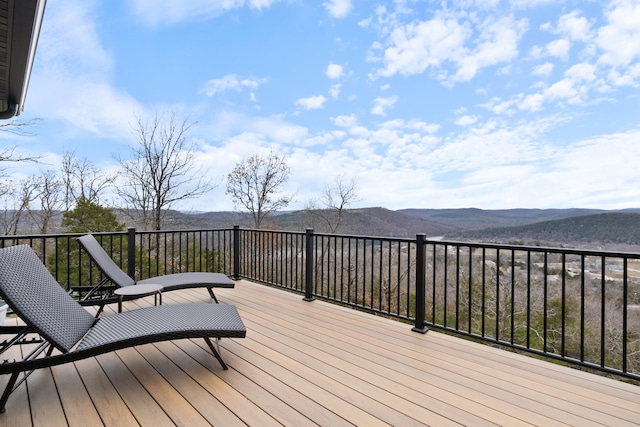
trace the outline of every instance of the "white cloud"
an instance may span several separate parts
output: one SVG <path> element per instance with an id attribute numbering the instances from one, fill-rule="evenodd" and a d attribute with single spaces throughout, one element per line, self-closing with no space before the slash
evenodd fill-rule
<path id="1" fill-rule="evenodd" d="M 129 0 L 128 2 L 134 15 L 147 25 L 153 26 L 162 25 L 169 25 L 192 19 L 209 19 L 215 17 L 231 10 L 246 7 L 256 10 L 262 10 L 281 0 L 225 0 L 221 1 L 207 0 L 192 0 L 186 1 L 164 0 Z"/>
<path id="2" fill-rule="evenodd" d="M 358 24 L 359 26 L 363 28 L 367 28 L 370 26 L 373 19 L 374 18 L 370 17 L 359 21 Z"/>
<path id="3" fill-rule="evenodd" d="M 562 79 L 545 88 L 540 92 L 523 96 L 517 101 L 519 109 L 530 111 L 540 111 L 545 103 L 556 101 L 566 102 L 570 104 L 581 104 L 586 102 L 589 92 L 595 87 L 593 84 L 597 79 L 595 74 L 596 68 L 593 64 L 585 63 L 580 63 L 572 66 L 566 70 Z"/>
<path id="4" fill-rule="evenodd" d="M 353 7 L 351 0 L 330 0 L 327 2 L 323 3 L 323 5 L 327 10 L 332 17 L 337 18 L 343 18 L 347 16 L 351 11 Z"/>
<path id="5" fill-rule="evenodd" d="M 570 51 L 571 43 L 566 39 L 558 39 L 553 41 L 546 44 L 545 49 L 547 54 L 553 57 L 564 59 L 568 58 L 569 49 Z"/>
<path id="6" fill-rule="evenodd" d="M 428 134 L 434 134 L 440 129 L 440 125 L 432 123 L 428 123 L 417 119 L 412 119 L 407 122 L 406 129 L 416 130 Z"/>
<path id="7" fill-rule="evenodd" d="M 80 0 L 69 0 L 69 1 L 47 6 L 46 25 L 43 25 L 42 33 L 38 42 L 37 59 L 36 64 L 42 64 L 46 67 L 53 68 L 55 72 L 74 73 L 96 77 L 110 75 L 113 70 L 113 58 L 102 45 L 98 36 L 94 16 L 95 2 L 87 2 Z"/>
<path id="8" fill-rule="evenodd" d="M 447 84 L 468 81 L 474 78 L 481 69 L 500 64 L 507 64 L 518 55 L 518 43 L 526 28 L 526 20 L 516 20 L 509 15 L 500 18 L 488 17 L 478 25 L 472 25 L 469 21 L 449 13 L 437 12 L 435 17 L 428 21 L 419 21 L 395 26 L 389 35 L 381 58 L 374 56 L 374 61 L 382 60 L 384 67 L 371 74 L 369 78 L 390 77 L 396 74 L 409 75 L 425 73 L 430 67 L 437 71 L 438 78 Z M 372 45 L 372 51 L 379 50 L 377 45 Z M 446 68 L 450 64 L 453 68 L 451 73 Z M 478 28 L 475 33 L 472 28 Z"/>
<path id="9" fill-rule="evenodd" d="M 306 127 L 287 121 L 283 117 L 273 116 L 268 117 L 262 116 L 253 116 L 229 110 L 223 110 L 217 112 L 211 116 L 207 116 L 207 121 L 199 121 L 197 128 L 201 136 L 209 141 L 213 139 L 216 141 L 224 141 L 242 134 L 253 135 L 260 135 L 261 140 L 271 143 L 296 144 L 308 136 L 308 130 Z"/>
<path id="10" fill-rule="evenodd" d="M 545 99 L 544 95 L 538 93 L 535 94 L 531 94 L 524 97 L 518 104 L 518 108 L 522 110 L 526 110 L 534 112 L 542 109 Z"/>
<path id="11" fill-rule="evenodd" d="M 295 104 L 301 107 L 306 110 L 310 110 L 319 109 L 323 108 L 324 104 L 328 99 L 322 95 L 316 95 L 318 96 L 313 96 L 305 98 L 301 98 L 297 100 Z"/>
<path id="12" fill-rule="evenodd" d="M 554 69 L 554 64 L 549 62 L 544 63 L 533 68 L 532 75 L 534 75 L 543 77 L 547 77 L 551 75 Z"/>
<path id="13" fill-rule="evenodd" d="M 307 137 L 303 141 L 299 146 L 304 147 L 309 147 L 326 146 L 331 144 L 332 142 L 341 140 L 347 136 L 347 132 L 335 130 Z"/>
<path id="14" fill-rule="evenodd" d="M 640 87 L 638 81 L 640 78 L 640 63 L 636 63 L 635 65 L 628 68 L 622 73 L 616 70 L 611 70 L 607 76 L 610 82 L 616 86 L 625 86 Z"/>
<path id="15" fill-rule="evenodd" d="M 610 3 L 605 13 L 605 16 L 608 23 L 599 29 L 596 39 L 596 43 L 604 52 L 600 58 L 600 62 L 607 65 L 618 66 L 627 66 L 640 57 L 640 24 L 640 2 L 631 0 L 615 0 Z"/>
<path id="16" fill-rule="evenodd" d="M 330 63 L 327 68 L 325 72 L 326 75 L 331 79 L 337 79 L 343 76 L 343 67 L 340 65 L 332 63 Z"/>
<path id="17" fill-rule="evenodd" d="M 510 0 L 510 3 L 514 6 L 520 8 L 532 8 L 547 4 L 557 3 L 559 1 L 557 0 Z"/>
<path id="18" fill-rule="evenodd" d="M 335 85 L 331 85 L 329 90 L 329 94 L 332 98 L 336 99 L 339 97 L 342 85 L 340 84 L 333 84 Z"/>
<path id="19" fill-rule="evenodd" d="M 125 91 L 115 88 L 112 84 L 114 61 L 111 54 L 102 46 L 97 33 L 94 15 L 95 2 L 70 0 L 65 2 L 47 4 L 47 16 L 40 35 L 37 56 L 31 78 L 27 103 L 30 112 L 43 119 L 62 120 L 72 128 L 79 129 L 95 135 L 118 138 L 128 140 L 132 137 L 130 123 L 134 113 L 142 114 L 145 108 Z"/>
<path id="20" fill-rule="evenodd" d="M 386 110 L 391 107 L 397 102 L 398 98 L 397 96 L 393 96 L 386 98 L 377 98 L 373 101 L 374 105 L 371 110 L 371 114 L 377 115 L 386 116 Z"/>
<path id="21" fill-rule="evenodd" d="M 480 33 L 477 37 L 476 45 L 469 54 L 461 59 L 456 61 L 460 66 L 456 72 L 455 80 L 460 81 L 468 81 L 472 79 L 480 69 L 498 64 L 503 64 L 508 63 L 518 55 L 518 42 L 524 32 L 526 25 L 524 21 L 517 21 L 510 17 L 503 17 L 497 20 L 488 19 L 480 28 Z"/>
<path id="22" fill-rule="evenodd" d="M 466 52 L 465 41 L 470 35 L 470 30 L 461 24 L 457 20 L 438 13 L 432 20 L 406 24 L 395 28 L 389 36 L 388 42 L 389 46 L 384 51 L 383 59 L 385 67 L 377 71 L 376 76 L 390 77 L 396 74 L 409 75 L 423 73 L 429 66 L 438 67 L 450 58 L 462 58 Z"/>
<path id="23" fill-rule="evenodd" d="M 474 115 L 465 115 L 456 119 L 455 123 L 460 126 L 469 126 L 477 122 L 478 121 L 478 117 Z"/>
<path id="24" fill-rule="evenodd" d="M 540 111 L 545 103 L 556 101 L 566 102 L 570 104 L 581 104 L 587 101 L 588 93 L 595 88 L 594 83 L 597 79 L 596 74 L 596 68 L 593 64 L 585 63 L 580 63 L 572 66 L 565 71 L 563 78 L 548 87 L 544 88 L 541 92 L 520 97 L 518 101 L 518 108 L 522 110 L 533 111 Z"/>
<path id="25" fill-rule="evenodd" d="M 572 66 L 565 72 L 565 76 L 575 81 L 583 81 L 590 82 L 595 80 L 596 78 L 595 72 L 596 68 L 593 64 L 585 63 L 580 63 Z"/>
<path id="26" fill-rule="evenodd" d="M 336 126 L 343 127 L 350 127 L 354 126 L 357 122 L 357 118 L 354 113 L 348 116 L 344 115 L 338 116 L 331 119 Z"/>
<path id="27" fill-rule="evenodd" d="M 257 89 L 262 84 L 266 82 L 267 78 L 252 78 L 254 77 L 247 78 L 233 74 L 229 74 L 219 79 L 213 79 L 206 82 L 203 87 L 198 90 L 198 92 L 207 96 L 213 96 L 217 93 L 232 90 L 239 92 L 244 88 Z"/>
<path id="28" fill-rule="evenodd" d="M 568 36 L 572 40 L 577 41 L 588 42 L 592 38 L 590 22 L 583 16 L 581 16 L 581 11 L 573 11 L 569 13 L 561 16 L 558 21 L 557 31 Z"/>

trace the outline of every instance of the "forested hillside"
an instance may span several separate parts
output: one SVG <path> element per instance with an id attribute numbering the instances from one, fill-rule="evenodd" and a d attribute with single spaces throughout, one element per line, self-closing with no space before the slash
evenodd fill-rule
<path id="1" fill-rule="evenodd" d="M 417 233 L 423 233 L 432 238 L 437 237 L 452 240 L 466 240 L 533 245 L 560 245 L 590 248 L 602 248 L 620 250 L 638 250 L 634 246 L 640 247 L 640 210 L 611 211 L 583 209 L 521 209 L 499 210 L 463 209 L 410 209 L 395 211 L 380 207 L 345 210 L 337 234 L 414 238 Z M 230 228 L 236 224 L 250 229 L 252 222 L 248 213 L 231 212 L 187 212 L 171 211 L 167 214 L 164 228 L 168 230 L 218 228 Z M 311 227 L 317 232 L 328 232 L 325 219 L 331 216 L 329 211 L 288 211 L 277 213 L 266 220 L 264 228 L 293 231 L 302 231 Z M 19 234 L 28 234 L 35 231 L 27 221 Z M 120 220 L 129 226 L 130 217 L 116 210 Z M 54 229 L 64 232 L 58 224 Z"/>
<path id="2" fill-rule="evenodd" d="M 544 242 L 563 243 L 581 242 L 596 245 L 624 244 L 629 245 L 640 245 L 640 214 L 636 213 L 609 212 L 575 217 L 552 221 L 544 221 L 526 225 L 512 227 L 494 228 L 453 233 L 451 237 L 503 242 L 515 240 L 525 244 Z"/>

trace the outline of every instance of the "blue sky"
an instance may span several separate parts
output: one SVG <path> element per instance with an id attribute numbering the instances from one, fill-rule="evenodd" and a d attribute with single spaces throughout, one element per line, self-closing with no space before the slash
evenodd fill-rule
<path id="1" fill-rule="evenodd" d="M 320 194 L 338 173 L 357 179 L 361 206 L 440 208 L 640 208 L 640 1 L 502 0 L 399 1 L 339 0 L 313 1 L 285 0 L 48 0 L 25 109 L 19 119 L 41 118 L 31 137 L 1 136 L 7 144 L 17 143 L 23 151 L 44 154 L 46 164 L 13 169 L 14 174 L 35 173 L 31 169 L 56 168 L 65 149 L 105 169 L 117 168 L 114 156 L 126 156 L 134 138 L 132 127 L 136 114 L 148 117 L 156 111 L 174 111 L 197 122 L 190 134 L 198 146 L 197 161 L 219 185 L 207 196 L 183 203 L 182 209 L 217 211 L 234 208 L 224 192 L 224 178 L 240 158 L 272 149 L 286 156 L 292 172 L 288 190 L 298 192 L 294 209 Z"/>

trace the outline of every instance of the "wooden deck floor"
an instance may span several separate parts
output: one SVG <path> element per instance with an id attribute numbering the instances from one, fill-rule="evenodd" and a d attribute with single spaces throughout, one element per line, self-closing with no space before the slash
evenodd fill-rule
<path id="1" fill-rule="evenodd" d="M 222 339 L 222 356 L 231 368 L 224 372 L 200 340 L 185 340 L 141 346 L 37 372 L 10 397 L 6 413 L 0 415 L 1 426 L 107 425 L 112 426 L 143 425 L 157 427 L 168 425 L 265 426 L 279 425 L 374 426 L 522 425 L 627 426 L 640 424 L 640 387 L 432 332 L 422 335 L 410 331 L 410 326 L 319 301 L 303 302 L 301 296 L 240 280 L 234 289 L 216 291 L 221 303 L 236 304 L 248 330 L 246 339 Z M 164 304 L 209 300 L 205 289 L 164 293 Z M 125 310 L 152 303 L 152 298 L 125 303 Z"/>

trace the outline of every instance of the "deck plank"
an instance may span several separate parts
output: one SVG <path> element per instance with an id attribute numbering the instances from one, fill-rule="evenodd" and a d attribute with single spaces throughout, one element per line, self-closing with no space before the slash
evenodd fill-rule
<path id="1" fill-rule="evenodd" d="M 178 365 L 205 390 L 217 399 L 246 425 L 265 426 L 274 425 L 274 420 L 269 414 L 268 408 L 261 408 L 237 390 L 227 384 L 220 376 L 228 375 L 229 371 L 224 371 L 210 353 L 204 365 L 195 360 L 188 354 L 181 350 L 176 352 L 176 346 L 186 344 L 179 341 L 174 343 L 170 342 L 163 342 L 155 345 L 168 356 Z"/>
<path id="2" fill-rule="evenodd" d="M 67 422 L 52 374 L 51 369 L 41 369 L 33 372 L 26 380 L 26 387 L 29 392 L 29 398 L 31 410 L 31 420 L 34 426 L 66 426 Z M 22 355 L 29 354 L 39 346 L 39 344 L 26 344 L 21 346 Z M 37 393 L 30 393 L 31 390 L 37 391 Z"/>
<path id="3" fill-rule="evenodd" d="M 137 349 L 141 354 L 184 398 L 188 402 L 192 405 L 195 410 L 199 412 L 209 424 L 224 426 L 241 426 L 245 425 L 242 421 L 219 401 L 216 396 L 211 394 L 186 373 L 167 356 L 154 345 L 145 345 Z M 174 351 L 181 351 L 181 349 L 174 347 L 168 347 Z"/>
<path id="4" fill-rule="evenodd" d="M 96 356 L 100 365 L 126 405 L 138 421 L 140 425 L 152 427 L 170 426 L 174 425 L 161 406 L 160 406 L 147 391 L 141 383 L 118 356 L 114 352 Z"/>
<path id="5" fill-rule="evenodd" d="M 83 382 L 91 398 L 92 402 L 99 414 L 104 425 L 137 425 L 138 423 L 136 419 L 128 407 L 122 399 L 102 369 L 96 358 L 89 358 L 74 363 Z"/>
<path id="6" fill-rule="evenodd" d="M 301 295 L 240 280 L 234 289 L 215 290 L 221 303 L 235 304 L 247 327 L 246 339 L 221 339 L 221 353 L 230 370 L 224 371 L 202 340 L 181 340 L 143 345 L 37 372 L 9 398 L 6 414 L 0 414 L 0 424 L 16 426 L 47 425 L 132 425 L 295 426 L 400 425 L 404 426 L 447 425 L 559 426 L 566 425 L 639 425 L 640 416 L 640 387 L 582 371 L 432 331 L 425 334 L 412 333 L 410 325 L 320 301 L 304 302 Z M 163 293 L 164 304 L 212 302 L 204 288 Z M 126 302 L 125 311 L 152 305 L 154 300 L 145 298 Z M 114 314 L 117 305 L 109 305 L 104 315 Z"/>
<path id="7" fill-rule="evenodd" d="M 309 424 L 310 420 L 305 414 L 314 417 L 311 421 L 325 425 L 330 425 L 338 427 L 342 425 L 348 425 L 343 419 L 336 416 L 327 416 L 327 411 L 319 410 L 318 405 L 303 394 L 297 392 L 277 377 L 261 369 L 252 363 L 252 357 L 256 354 L 252 352 L 244 353 L 247 357 L 243 359 L 229 350 L 230 341 L 223 346 L 225 360 L 234 372 L 234 375 L 226 375 L 222 378 L 230 386 L 240 391 L 250 400 L 262 408 L 269 408 L 269 415 L 283 425 L 292 427 Z M 192 343 L 187 352 L 197 359 L 204 360 L 210 356 L 207 349 L 202 346 L 196 348 L 197 343 Z M 242 364 L 241 372 L 232 367 L 239 366 Z M 320 412 L 323 416 L 318 418 Z"/>
<path id="8" fill-rule="evenodd" d="M 6 412 L 0 415 L 0 424 L 4 425 L 21 426 L 32 426 L 31 413 L 28 392 L 27 388 L 22 384 L 10 397 L 6 405 Z M 13 346 L 0 356 L 0 360 L 18 360 L 22 359 L 23 355 L 24 346 Z M 4 375 L 0 377 L 0 393 L 3 392 L 9 379 L 9 375 Z M 16 317 L 7 317 L 4 324 L 14 326 L 18 324 Z M 10 335 L 0 335 L 0 340 L 10 339 Z"/>
<path id="9" fill-rule="evenodd" d="M 272 349 L 277 354 L 283 354 L 288 357 L 287 366 L 300 362 L 307 370 L 305 375 L 310 381 L 322 386 L 327 390 L 331 390 L 336 396 L 348 401 L 352 399 L 351 392 L 355 389 L 357 394 L 369 398 L 355 402 L 357 405 L 369 409 L 373 414 L 394 425 L 416 425 L 417 420 L 429 418 L 444 425 L 450 421 L 446 418 L 440 417 L 432 410 L 434 406 L 442 405 L 442 411 L 446 410 L 448 419 L 458 417 L 457 421 L 468 424 L 483 425 L 482 420 L 454 407 L 432 399 L 415 390 L 408 390 L 405 386 L 395 387 L 403 392 L 390 393 L 389 389 L 397 386 L 396 379 L 387 379 L 377 384 L 373 384 L 372 377 L 377 376 L 373 373 L 385 367 L 381 365 L 369 364 L 357 354 L 349 354 L 343 359 L 338 360 L 332 355 L 339 352 L 338 347 L 328 347 L 320 342 L 316 336 L 307 336 L 303 333 L 294 333 L 296 326 L 276 328 L 276 319 L 253 318 L 244 311 L 243 316 L 253 320 L 250 327 L 258 332 L 256 339 L 258 352 L 263 347 Z M 268 323 L 269 327 L 261 327 L 262 323 Z M 361 375 L 354 375 L 357 371 Z"/>
<path id="10" fill-rule="evenodd" d="M 132 374 L 141 384 L 159 406 L 175 425 L 182 426 L 195 426 L 204 425 L 207 423 L 203 416 L 169 383 L 160 374 L 137 350 L 142 349 L 152 345 L 145 345 L 137 349 L 131 348 L 117 351 L 117 354 L 123 363 L 128 367 Z"/>
<path id="11" fill-rule="evenodd" d="M 77 371 L 75 364 L 65 364 L 57 366 L 51 368 L 53 376 L 55 380 L 59 396 L 62 403 L 68 425 L 71 426 L 83 427 L 102 426 L 102 421 Z"/>
<path id="12" fill-rule="evenodd" d="M 310 334 L 331 331 L 339 331 L 338 335 L 334 335 L 329 338 L 362 350 L 356 352 L 381 363 L 393 361 L 395 366 L 409 376 L 419 376 L 426 368 L 429 375 L 439 375 L 446 379 L 456 378 L 462 388 L 472 387 L 475 395 L 482 397 L 490 393 L 497 398 L 495 411 L 492 415 L 483 405 L 483 412 L 494 422 L 497 411 L 505 410 L 502 400 L 514 404 L 514 416 L 521 417 L 523 411 L 531 410 L 534 417 L 541 419 L 552 417 L 561 423 L 579 422 L 584 425 L 615 419 L 620 425 L 634 425 L 638 417 L 637 406 L 627 413 L 621 412 L 619 408 L 611 407 L 609 402 L 592 410 L 594 402 L 608 395 L 593 390 L 578 396 L 564 381 L 556 382 L 560 389 L 547 386 L 549 374 L 542 368 L 537 371 L 537 381 L 531 381 L 522 386 L 522 382 L 528 380 L 517 375 L 512 375 L 504 363 L 504 356 L 517 357 L 521 364 L 530 362 L 531 358 L 452 338 L 448 340 L 458 342 L 462 349 L 454 352 L 446 346 L 435 347 L 430 344 L 431 338 L 408 332 L 408 326 L 395 322 L 385 322 L 362 320 L 363 316 L 372 316 L 352 310 L 342 310 L 335 306 L 325 308 L 333 313 L 327 317 L 324 305 L 319 312 L 310 308 L 295 309 L 289 306 L 288 315 L 296 325 L 317 315 L 322 316 L 323 322 L 308 322 L 314 325 L 323 325 L 309 331 Z M 278 297 L 276 301 L 266 300 L 278 306 L 273 312 L 279 312 L 278 308 L 285 309 L 283 302 L 284 297 Z M 267 291 L 263 291 L 257 299 L 265 302 Z M 421 362 L 417 369 L 411 369 L 415 359 Z M 563 373 L 575 374 L 573 370 L 562 368 Z M 388 327 L 392 334 L 383 334 Z M 429 333 L 439 338 L 445 335 Z M 546 366 L 551 365 L 548 361 L 542 363 Z M 471 352 L 469 347 L 480 353 Z"/>

